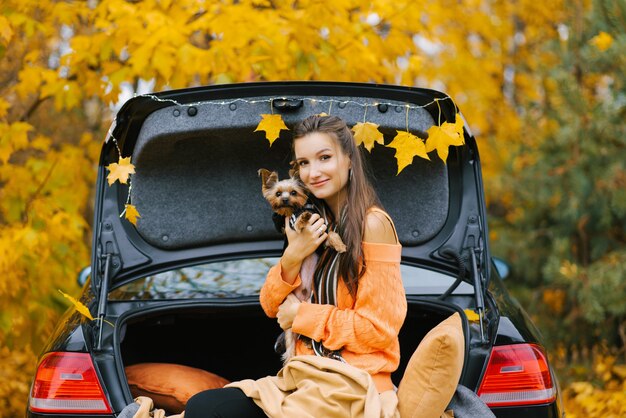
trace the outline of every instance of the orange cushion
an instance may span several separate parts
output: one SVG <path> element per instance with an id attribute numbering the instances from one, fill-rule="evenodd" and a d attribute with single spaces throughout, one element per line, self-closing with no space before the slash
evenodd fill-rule
<path id="1" fill-rule="evenodd" d="M 455 313 L 429 331 L 420 343 L 410 359 L 398 388 L 399 410 L 401 418 L 437 418 L 441 417 L 453 396 L 459 381 L 463 367 L 465 351 L 465 342 L 460 314 Z"/>
<path id="2" fill-rule="evenodd" d="M 219 376 L 204 370 L 182 365 L 163 363 L 141 363 L 125 367 L 125 370 L 129 386 L 133 397 L 146 396 L 152 399 L 156 408 L 164 409 L 170 412 L 179 413 L 183 411 L 189 398 L 199 392 L 211 389 L 221 388 L 231 382 Z"/>

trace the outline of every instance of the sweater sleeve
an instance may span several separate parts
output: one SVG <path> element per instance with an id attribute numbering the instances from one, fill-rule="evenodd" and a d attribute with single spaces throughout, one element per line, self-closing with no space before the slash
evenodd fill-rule
<path id="1" fill-rule="evenodd" d="M 284 281 L 282 277 L 282 267 L 280 261 L 272 267 L 271 267 L 267 275 L 266 280 L 260 292 L 260 303 L 267 316 L 271 318 L 275 318 L 279 307 L 288 295 L 294 290 L 299 287 L 301 283 L 301 279 L 299 273 L 292 285 Z"/>
<path id="2" fill-rule="evenodd" d="M 341 309 L 335 306 L 306 303 L 302 303 L 295 318 L 292 328 L 294 332 L 307 336 L 317 341 L 322 341 L 325 347 L 332 350 L 346 349 L 356 353 L 370 353 L 387 348 L 397 338 L 406 315 L 407 303 L 400 272 L 401 245 L 395 245 L 363 242 L 363 246 L 366 271 L 359 281 L 358 290 L 354 306 L 349 309 Z"/>

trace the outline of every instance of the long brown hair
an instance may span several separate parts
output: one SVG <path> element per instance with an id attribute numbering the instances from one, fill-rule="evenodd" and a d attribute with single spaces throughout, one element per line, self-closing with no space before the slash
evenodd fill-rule
<path id="1" fill-rule="evenodd" d="M 338 272 L 353 298 L 355 297 L 358 289 L 358 281 L 365 271 L 365 262 L 363 257 L 362 242 L 367 212 L 372 206 L 382 206 L 368 178 L 368 172 L 362 152 L 363 148 L 357 146 L 351 131 L 341 118 L 334 116 L 324 116 L 312 115 L 303 120 L 294 127 L 294 145 L 296 140 L 314 132 L 326 133 L 338 144 L 344 154 L 350 159 L 351 165 L 347 189 L 347 196 L 344 207 L 336 209 L 337 222 L 344 218 L 343 224 L 339 225 L 338 231 L 347 248 L 346 253 L 342 254 L 339 260 Z M 345 217 L 341 216 L 340 210 L 346 211 Z"/>

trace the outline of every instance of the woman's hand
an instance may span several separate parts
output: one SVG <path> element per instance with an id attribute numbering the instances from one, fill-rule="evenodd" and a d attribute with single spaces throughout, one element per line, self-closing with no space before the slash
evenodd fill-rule
<path id="1" fill-rule="evenodd" d="M 300 306 L 301 302 L 292 292 L 287 297 L 283 303 L 279 306 L 277 316 L 277 320 L 280 327 L 284 330 L 291 328 L 296 315 Z"/>
<path id="2" fill-rule="evenodd" d="M 319 214 L 313 214 L 309 220 L 300 231 L 293 230 L 289 225 L 289 218 L 285 217 L 285 231 L 288 241 L 288 245 L 281 258 L 282 276 L 283 280 L 288 283 L 293 284 L 300 270 L 301 265 L 304 259 L 310 255 L 318 248 L 321 243 L 325 241 L 328 235 L 326 232 L 327 227 Z"/>
<path id="3" fill-rule="evenodd" d="M 288 246 L 285 251 L 285 254 L 301 261 L 313 253 L 327 238 L 327 228 L 321 215 L 314 213 L 301 231 L 296 231 L 289 226 L 289 218 L 285 218 L 285 230 L 288 241 Z"/>

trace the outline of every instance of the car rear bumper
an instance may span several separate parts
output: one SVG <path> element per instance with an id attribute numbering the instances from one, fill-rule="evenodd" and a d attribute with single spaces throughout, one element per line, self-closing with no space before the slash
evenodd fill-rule
<path id="1" fill-rule="evenodd" d="M 565 418 L 565 413 L 559 409 L 557 402 L 544 405 L 532 406 L 523 407 L 525 406 L 512 407 L 492 408 L 492 410 L 497 418 Z"/>
<path id="2" fill-rule="evenodd" d="M 565 418 L 565 413 L 559 410 L 556 402 L 545 405 L 525 407 L 515 407 L 493 408 L 492 409 L 497 418 Z M 26 417 L 29 418 L 114 418 L 114 415 L 108 415 L 62 414 L 40 414 L 27 411 Z"/>
<path id="3" fill-rule="evenodd" d="M 113 418 L 116 416 L 112 414 L 52 414 L 34 413 L 27 409 L 26 418 Z"/>

